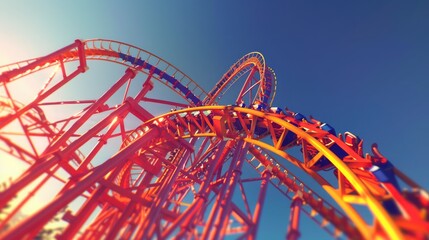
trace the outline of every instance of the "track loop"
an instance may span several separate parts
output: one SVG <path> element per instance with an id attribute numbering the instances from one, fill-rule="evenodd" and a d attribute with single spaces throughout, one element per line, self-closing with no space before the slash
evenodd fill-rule
<path id="1" fill-rule="evenodd" d="M 211 105 L 217 103 L 220 98 L 229 90 L 232 85 L 236 83 L 239 79 L 248 74 L 247 78 L 236 101 L 236 104 L 243 102 L 249 106 L 253 104 L 257 104 L 264 108 L 266 108 L 270 106 L 273 100 L 275 94 L 276 80 L 274 71 L 266 65 L 263 55 L 258 52 L 252 52 L 247 54 L 241 58 L 234 64 L 230 68 L 216 84 L 214 88 L 210 91 L 208 96 L 203 101 L 205 105 Z M 250 102 L 246 97 L 251 97 Z M 258 76 L 255 76 L 257 72 Z"/>

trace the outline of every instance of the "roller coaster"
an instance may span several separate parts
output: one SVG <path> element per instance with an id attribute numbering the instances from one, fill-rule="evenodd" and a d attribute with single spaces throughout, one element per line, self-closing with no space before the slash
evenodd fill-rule
<path id="1" fill-rule="evenodd" d="M 304 214 L 334 238 L 363 239 L 429 239 L 429 194 L 379 152 L 376 144 L 371 145 L 371 153 L 364 153 L 362 139 L 352 132 L 339 133 L 328 123 L 289 109 L 273 106 L 277 81 L 275 73 L 266 63 L 262 54 L 255 51 L 244 56 L 231 66 L 209 92 L 187 75 L 160 57 L 133 45 L 111 40 L 80 40 L 45 56 L 0 66 L 0 167 L 5 176 L 0 176 L 0 239 L 34 239 L 57 218 L 62 224 L 55 231 L 56 239 L 222 239 L 227 238 L 248 239 L 263 238 L 258 232 L 269 186 L 274 187 L 285 199 L 285 208 L 290 208 L 289 224 L 284 233 L 287 239 L 299 239 L 300 215 Z M 102 70 L 91 74 L 97 67 Z M 115 78 L 118 70 L 123 74 Z"/>

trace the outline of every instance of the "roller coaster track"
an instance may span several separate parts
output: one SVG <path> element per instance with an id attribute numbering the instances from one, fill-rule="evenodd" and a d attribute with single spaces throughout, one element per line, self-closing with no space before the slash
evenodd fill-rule
<path id="1" fill-rule="evenodd" d="M 425 190 L 396 168 L 379 152 L 376 145 L 372 145 L 372 154 L 363 154 L 363 141 L 351 133 L 339 134 L 328 124 L 289 110 L 284 111 L 272 105 L 276 91 L 276 76 L 260 53 L 253 52 L 244 56 L 231 66 L 210 91 L 205 91 L 193 80 L 174 66 L 155 55 L 132 45 L 110 40 L 96 39 L 75 42 L 46 56 L 1 66 L 0 84 L 6 96 L 0 99 L 0 150 L 16 159 L 25 161 L 30 167 L 0 193 L 0 209 L 4 207 L 19 193 L 42 175 L 44 180 L 0 222 L 0 230 L 39 189 L 50 186 L 45 184 L 51 177 L 59 180 L 62 186 L 55 198 L 9 230 L 0 233 L 1 239 L 32 238 L 52 218 L 75 200 L 83 196 L 87 200 L 76 209 L 67 211 L 62 218 L 68 224 L 59 235 L 64 238 L 79 237 L 83 239 L 100 238 L 113 239 L 118 236 L 125 238 L 192 238 L 215 239 L 230 235 L 251 239 L 256 237 L 268 184 L 272 184 L 286 198 L 292 200 L 298 197 L 303 201 L 302 211 L 333 237 L 359 239 L 387 238 L 392 239 L 414 238 L 423 239 L 429 235 L 428 228 L 429 198 Z M 89 99 L 48 101 L 49 97 L 79 75 L 89 70 L 87 60 L 107 61 L 127 68 L 123 76 L 101 96 Z M 22 103 L 17 99 L 13 83 L 54 67 L 55 69 L 32 101 Z M 53 120 L 45 115 L 45 106 L 62 106 L 67 104 L 88 105 L 76 113 L 71 113 L 64 118 Z M 150 99 L 145 95 L 154 89 L 153 80 L 165 85 L 187 103 L 181 103 L 163 99 Z M 122 139 L 117 152 L 100 163 L 93 163 L 103 149 L 116 138 Z M 234 84 L 239 84 L 243 78 L 244 83 L 233 105 L 224 106 L 219 103 Z M 182 109 L 159 115 L 141 105 L 142 100 Z M 147 77 L 136 96 L 129 96 L 130 82 L 139 74 Z M 289 169 L 288 165 L 293 165 L 315 180 L 318 186 L 312 187 Z M 116 106 L 107 106 L 106 102 L 126 84 L 124 97 Z M 142 125 L 132 129 L 127 126 L 129 114 L 135 116 Z M 254 196 L 249 195 L 249 189 L 246 184 L 259 184 L 259 192 Z M 86 157 L 81 151 L 82 147 L 96 140 Z M 364 207 L 370 212 L 371 224 L 358 209 Z M 315 188 L 324 190 L 332 199 L 327 199 L 316 193 Z M 414 190 L 400 190 L 397 179 Z M 77 61 L 77 68 L 70 72 L 67 65 Z M 36 137 L 44 137 L 45 146 Z M 252 177 L 248 167 L 259 177 Z M 62 168 L 68 177 L 58 173 Z M 13 126 L 20 126 L 20 131 L 13 130 Z M 26 147 L 21 141 L 29 142 Z"/>

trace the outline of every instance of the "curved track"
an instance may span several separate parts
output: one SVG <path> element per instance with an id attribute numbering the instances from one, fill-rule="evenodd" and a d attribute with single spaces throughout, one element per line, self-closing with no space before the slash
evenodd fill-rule
<path id="1" fill-rule="evenodd" d="M 181 71 L 161 58 L 147 51 L 129 44 L 111 40 L 100 39 L 82 41 L 78 40 L 74 43 L 47 56 L 23 61 L 3 66 L 0 67 L 0 72 L 2 72 L 2 81 L 12 81 L 46 68 L 72 61 L 81 61 L 81 71 L 86 71 L 86 60 L 99 60 L 112 62 L 136 69 L 139 71 L 152 74 L 152 78 L 160 81 L 169 87 L 189 102 L 190 105 L 201 105 L 200 100 L 205 98 L 207 94 L 198 84 Z"/>
<path id="2" fill-rule="evenodd" d="M 241 58 L 234 64 L 230 68 L 222 77 L 210 92 L 208 96 L 203 101 L 205 105 L 211 105 L 223 96 L 229 89 L 233 85 L 242 77 L 246 76 L 246 78 L 235 102 L 238 104 L 243 103 L 247 104 L 248 106 L 255 103 L 259 104 L 263 109 L 271 105 L 274 99 L 275 94 L 276 80 L 274 71 L 266 65 L 265 60 L 262 54 L 257 52 L 253 52 L 248 54 L 247 54 Z"/>

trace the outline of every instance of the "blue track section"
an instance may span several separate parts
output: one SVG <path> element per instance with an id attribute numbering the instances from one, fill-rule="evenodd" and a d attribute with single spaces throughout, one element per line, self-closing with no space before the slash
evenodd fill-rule
<path id="1" fill-rule="evenodd" d="M 143 60 L 123 53 L 118 53 L 119 57 L 125 61 L 135 65 L 141 66 L 145 69 L 154 72 L 152 73 L 158 75 L 160 79 L 163 79 L 170 83 L 173 87 L 179 90 L 185 97 L 193 102 L 196 106 L 200 106 L 202 102 L 199 98 L 194 95 L 187 87 L 182 84 L 176 79 L 170 75 L 164 72 Z"/>

